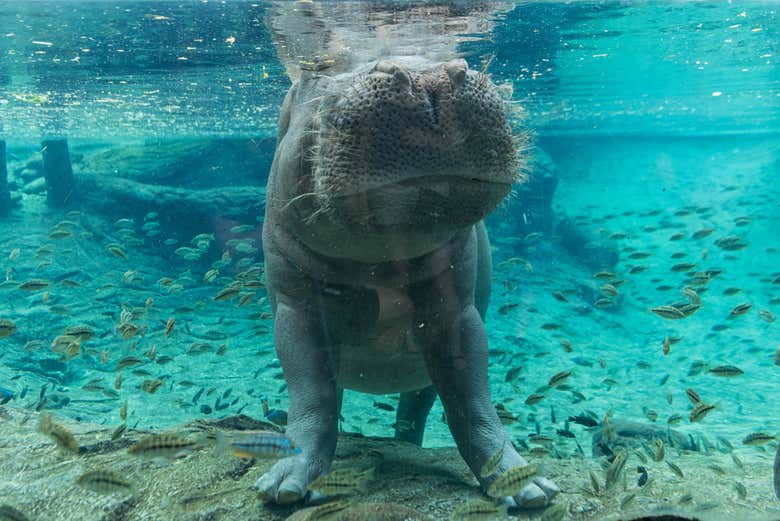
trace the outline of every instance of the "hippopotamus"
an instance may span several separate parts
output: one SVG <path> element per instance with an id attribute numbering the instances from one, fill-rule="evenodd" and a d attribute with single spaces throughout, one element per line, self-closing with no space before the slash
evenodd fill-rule
<path id="1" fill-rule="evenodd" d="M 287 434 L 302 451 L 275 463 L 255 484 L 264 500 L 287 504 L 306 498 L 309 483 L 329 470 L 334 456 L 343 388 L 377 394 L 401 392 L 396 423 L 408 426 L 397 437 L 420 444 L 428 412 L 438 394 L 458 450 L 485 490 L 502 472 L 529 464 L 514 448 L 497 415 L 488 386 L 488 349 L 484 321 L 490 295 L 491 253 L 483 218 L 502 201 L 520 179 L 522 160 L 502 100 L 488 76 L 471 69 L 464 59 L 432 60 L 427 56 L 391 54 L 365 62 L 327 58 L 324 63 L 297 70 L 280 112 L 277 146 L 268 182 L 263 237 L 266 284 L 274 317 L 274 342 L 290 395 Z M 538 475 L 508 500 L 523 508 L 547 505 L 560 489 L 552 481 Z M 503 454 L 495 473 L 480 477 L 482 465 L 501 450 Z"/>

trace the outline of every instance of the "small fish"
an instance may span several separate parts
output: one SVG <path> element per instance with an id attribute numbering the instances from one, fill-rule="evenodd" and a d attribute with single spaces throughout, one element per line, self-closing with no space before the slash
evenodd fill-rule
<path id="1" fill-rule="evenodd" d="M 666 462 L 667 464 L 670 468 L 679 478 L 684 479 L 684 474 L 680 467 L 674 463 L 667 460 Z"/>
<path id="2" fill-rule="evenodd" d="M 121 322 L 117 328 L 123 340 L 128 340 L 134 337 L 140 330 L 138 326 L 129 322 Z"/>
<path id="3" fill-rule="evenodd" d="M 301 449 L 295 446 L 291 439 L 280 433 L 271 431 L 240 431 L 229 435 L 219 429 L 216 434 L 216 452 L 229 452 L 240 458 L 280 458 L 301 453 Z"/>
<path id="4" fill-rule="evenodd" d="M 0 405 L 3 405 L 9 402 L 10 400 L 15 399 L 15 393 L 7 388 L 0 387 Z"/>
<path id="5" fill-rule="evenodd" d="M 373 401 L 373 406 L 379 409 L 387 411 L 395 411 L 395 407 L 389 404 L 381 402 Z"/>
<path id="6" fill-rule="evenodd" d="M 137 365 L 143 364 L 143 360 L 133 356 L 126 356 L 119 361 L 115 367 L 113 371 L 119 371 L 119 370 Z"/>
<path id="7" fill-rule="evenodd" d="M 552 376 L 548 382 L 548 387 L 554 387 L 558 386 L 562 384 L 573 374 L 573 370 L 565 370 L 559 372 Z"/>
<path id="8" fill-rule="evenodd" d="M 231 285 L 220 290 L 213 298 L 214 301 L 222 301 L 229 300 L 235 298 L 239 296 L 240 291 L 239 287 L 233 286 Z"/>
<path id="9" fill-rule="evenodd" d="M 15 323 L 9 320 L 5 319 L 0 319 L 0 339 L 9 337 L 17 331 L 17 327 Z"/>
<path id="10" fill-rule="evenodd" d="M 663 439 L 657 438 L 654 440 L 655 450 L 653 453 L 653 457 L 654 461 L 659 462 L 663 460 L 665 452 L 664 448 L 664 444 Z"/>
<path id="11" fill-rule="evenodd" d="M 46 289 L 51 286 L 51 281 L 46 279 L 30 279 L 18 285 L 18 288 L 24 291 L 38 291 Z"/>
<path id="12" fill-rule="evenodd" d="M 609 283 L 604 283 L 599 289 L 602 295 L 606 297 L 616 297 L 618 294 L 618 289 L 614 285 Z"/>
<path id="13" fill-rule="evenodd" d="M 143 381 L 140 387 L 142 391 L 146 392 L 150 394 L 154 394 L 164 383 L 161 379 L 149 379 Z"/>
<path id="14" fill-rule="evenodd" d="M 730 453 L 732 459 L 735 464 L 739 469 L 744 470 L 744 464 L 737 454 L 733 452 Z"/>
<path id="15" fill-rule="evenodd" d="M 535 393 L 528 396 L 524 403 L 527 405 L 533 405 L 539 402 L 546 397 L 545 396 L 545 395 L 541 393 Z"/>
<path id="16" fill-rule="evenodd" d="M 690 236 L 694 239 L 701 239 L 706 237 L 713 233 L 715 230 L 712 228 L 704 228 L 699 230 L 698 230 Z"/>
<path id="17" fill-rule="evenodd" d="M 687 390 L 686 388 L 686 394 L 693 405 L 696 406 L 702 402 L 700 395 L 692 388 L 688 388 Z"/>
<path id="18" fill-rule="evenodd" d="M 213 268 L 212 268 L 205 273 L 203 277 L 203 282 L 206 283 L 210 283 L 214 281 L 219 275 L 219 271 L 217 269 Z"/>
<path id="19" fill-rule="evenodd" d="M 612 462 L 606 471 L 605 482 L 605 488 L 608 490 L 617 483 L 627 460 L 628 456 L 626 450 L 617 451 Z"/>
<path id="20" fill-rule="evenodd" d="M 472 499 L 456 506 L 450 514 L 449 521 L 488 521 L 496 519 L 502 519 L 506 517 L 508 508 L 508 504 L 498 504 L 480 499 Z"/>
<path id="21" fill-rule="evenodd" d="M 513 467 L 501 474 L 488 486 L 487 493 L 491 498 L 500 498 L 517 494 L 538 472 L 538 465 L 530 465 Z"/>
<path id="22" fill-rule="evenodd" d="M 505 382 L 511 382 L 517 379 L 520 374 L 522 370 L 522 366 L 516 366 L 514 367 L 509 369 L 506 374 L 505 377 Z"/>
<path id="23" fill-rule="evenodd" d="M 663 318 L 675 320 L 685 318 L 685 313 L 676 307 L 667 305 L 662 305 L 650 309 L 650 311 L 659 316 Z"/>
<path id="24" fill-rule="evenodd" d="M 170 336 L 170 335 L 174 328 L 176 322 L 175 318 L 171 317 L 166 321 L 165 330 L 165 335 L 166 337 Z"/>
<path id="25" fill-rule="evenodd" d="M 642 487 L 647 484 L 649 477 L 646 467 L 639 465 L 641 466 L 637 466 L 637 472 L 639 475 L 637 482 L 637 487 Z"/>
<path id="26" fill-rule="evenodd" d="M 242 225 L 237 225 L 230 228 L 230 232 L 233 234 L 242 234 L 247 233 L 253 231 L 256 227 L 257 226 L 246 224 Z"/>
<path id="27" fill-rule="evenodd" d="M 710 373 L 716 376 L 725 377 L 731 377 L 738 376 L 744 374 L 744 371 L 737 367 L 732 365 L 722 365 L 708 369 L 708 373 Z"/>
<path id="28" fill-rule="evenodd" d="M 694 408 L 691 412 L 689 418 L 691 422 L 700 422 L 710 412 L 715 409 L 715 406 L 707 404 L 701 402 L 696 404 Z"/>
<path id="29" fill-rule="evenodd" d="M 133 445 L 128 449 L 128 453 L 132 455 L 145 457 L 153 459 L 174 459 L 182 457 L 195 449 L 199 445 L 194 441 L 180 437 L 175 434 L 156 434 L 145 437 Z"/>
<path id="30" fill-rule="evenodd" d="M 745 314 L 752 308 L 752 304 L 748 303 L 741 303 L 736 306 L 731 310 L 729 314 L 729 318 L 740 316 Z"/>
<path id="31" fill-rule="evenodd" d="M 126 480 L 115 473 L 107 470 L 93 470 L 85 473 L 80 476 L 77 481 L 78 485 L 86 489 L 99 494 L 103 494 L 120 493 L 133 495 L 135 492 L 135 487 L 131 482 Z"/>
<path id="32" fill-rule="evenodd" d="M 508 314 L 512 309 L 519 307 L 519 303 L 509 303 L 503 305 L 498 308 L 498 312 L 499 314 L 504 315 Z"/>
<path id="33" fill-rule="evenodd" d="M 725 469 L 716 464 L 711 464 L 707 466 L 709 468 L 718 475 L 725 476 L 727 473 Z"/>
<path id="34" fill-rule="evenodd" d="M 599 496 L 601 493 L 601 486 L 599 481 L 595 473 L 591 470 L 589 473 L 591 488 L 595 496 Z"/>
<path id="35" fill-rule="evenodd" d="M 741 442 L 745 445 L 749 445 L 756 446 L 765 444 L 776 440 L 778 436 L 774 436 L 763 432 L 755 432 L 747 435 Z"/>
<path id="36" fill-rule="evenodd" d="M 306 514 L 304 515 L 306 521 L 311 521 L 333 519 L 332 514 L 347 509 L 352 505 L 352 501 L 348 499 L 343 499 L 335 501 L 330 501 L 317 506 L 305 509 Z"/>
<path id="37" fill-rule="evenodd" d="M 738 496 L 741 500 L 745 500 L 747 497 L 747 490 L 745 486 L 740 482 L 735 482 L 734 485 L 735 489 L 737 492 Z"/>
<path id="38" fill-rule="evenodd" d="M 672 425 L 679 423 L 684 419 L 682 415 L 678 414 L 671 414 L 667 419 L 667 424 Z"/>
<path id="39" fill-rule="evenodd" d="M 727 251 L 733 251 L 745 248 L 749 245 L 736 236 L 732 235 L 716 239 L 715 244 L 720 248 Z"/>
<path id="40" fill-rule="evenodd" d="M 390 426 L 398 432 L 401 433 L 410 432 L 415 430 L 415 423 L 416 422 L 402 419 L 398 420 L 391 425 Z"/>
<path id="41" fill-rule="evenodd" d="M 671 267 L 671 271 L 676 272 L 685 272 L 693 270 L 696 266 L 696 264 L 692 263 L 678 263 Z"/>
<path id="42" fill-rule="evenodd" d="M 502 445 L 494 454 L 490 456 L 486 462 L 480 467 L 479 477 L 484 479 L 493 474 L 498 468 L 503 458 L 504 454 L 504 446 Z"/>
<path id="43" fill-rule="evenodd" d="M 595 427 L 599 425 L 599 422 L 595 419 L 589 416 L 585 415 L 579 415 L 575 416 L 569 416 L 567 420 L 587 427 Z"/>
<path id="44" fill-rule="evenodd" d="M 510 425 L 518 421 L 519 418 L 514 414 L 511 411 L 507 410 L 503 404 L 498 404 L 495 408 L 498 417 L 502 425 Z"/>
<path id="45" fill-rule="evenodd" d="M 115 257 L 125 260 L 127 260 L 127 255 L 125 251 L 121 246 L 114 244 L 107 246 L 107 250 Z"/>
<path id="46" fill-rule="evenodd" d="M 527 437 L 529 442 L 534 444 L 547 445 L 554 443 L 554 438 L 543 434 L 534 434 Z"/>
<path id="47" fill-rule="evenodd" d="M 375 470 L 373 466 L 371 468 L 360 470 L 353 468 L 344 468 L 333 470 L 319 477 L 309 484 L 308 489 L 330 496 L 358 493 L 366 494 L 368 483 L 373 479 Z"/>
<path id="48" fill-rule="evenodd" d="M 115 440 L 119 439 L 126 430 L 127 426 L 125 423 L 122 423 L 113 431 L 110 437 L 111 441 L 115 441 Z"/>
<path id="49" fill-rule="evenodd" d="M 636 493 L 632 492 L 631 492 L 621 499 L 620 506 L 618 507 L 622 510 L 625 509 L 633 503 L 636 497 Z"/>
<path id="50" fill-rule="evenodd" d="M 79 453 L 80 449 L 77 441 L 71 432 L 65 427 L 53 421 L 51 417 L 48 413 L 43 413 L 40 418 L 39 430 L 43 434 L 49 436 L 57 445 L 61 449 L 75 454 Z"/>

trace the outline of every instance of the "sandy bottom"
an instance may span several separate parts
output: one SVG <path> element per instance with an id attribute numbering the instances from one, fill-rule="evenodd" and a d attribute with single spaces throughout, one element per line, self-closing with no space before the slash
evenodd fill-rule
<path id="1" fill-rule="evenodd" d="M 273 462 L 269 460 L 240 460 L 205 447 L 167 465 L 134 458 L 125 449 L 147 433 L 129 430 L 117 441 L 110 441 L 110 430 L 84 423 L 61 422 L 73 431 L 81 448 L 80 455 L 65 453 L 37 430 L 38 414 L 5 407 L 0 424 L 0 503 L 15 507 L 31 519 L 52 520 L 235 520 L 284 520 L 304 506 L 280 507 L 263 505 L 252 488 L 255 481 Z M 626 520 L 664 513 L 687 515 L 690 519 L 759 521 L 780 519 L 780 505 L 771 490 L 771 456 L 766 452 L 743 453 L 744 469 L 737 469 L 726 454 L 710 455 L 667 451 L 666 460 L 676 462 L 686 477 L 678 478 L 664 461 L 646 463 L 651 481 L 640 489 L 637 485 L 636 456 L 630 456 L 621 479 L 610 491 L 593 494 L 588 471 L 593 471 L 603 486 L 602 459 L 534 459 L 541 466 L 543 474 L 557 482 L 562 491 L 554 502 L 566 504 L 566 520 Z M 423 449 L 393 440 L 346 435 L 340 438 L 334 467 L 376 467 L 376 476 L 365 495 L 351 498 L 355 504 L 332 519 L 395 519 L 407 518 L 446 520 L 454 506 L 467 499 L 484 497 L 454 448 Z M 85 471 L 108 468 L 134 482 L 136 495 L 117 493 L 102 496 L 82 488 L 75 482 Z M 177 431 L 195 437 L 196 431 L 213 429 L 215 423 L 194 422 Z M 520 519 L 540 519 L 543 511 L 509 512 Z M 744 500 L 739 498 L 734 484 L 741 483 L 748 492 Z M 632 493 L 636 499 L 621 509 L 621 504 Z M 410 518 L 398 505 L 415 512 Z M 242 426 L 253 426 L 244 418 Z M 365 504 L 382 504 L 368 509 Z M 241 420 L 230 419 L 235 427 Z M 690 499 L 679 504 L 686 494 Z"/>

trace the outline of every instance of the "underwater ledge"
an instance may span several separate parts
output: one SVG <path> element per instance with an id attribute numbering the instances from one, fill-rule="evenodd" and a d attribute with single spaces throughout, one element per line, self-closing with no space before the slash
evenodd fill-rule
<path id="1" fill-rule="evenodd" d="M 31 520 L 222 520 L 310 520 L 311 507 L 265 505 L 252 488 L 255 482 L 274 460 L 243 460 L 205 447 L 167 464 L 140 459 L 128 454 L 127 448 L 152 432 L 128 429 L 114 440 L 110 439 L 115 428 L 57 418 L 57 422 L 72 432 L 78 442 L 79 454 L 65 452 L 39 430 L 40 413 L 6 406 L 0 409 L 0 505 L 12 506 Z M 715 476 L 709 468 L 713 457 L 696 453 L 685 453 L 674 458 L 685 471 L 685 479 L 675 477 L 664 462 L 649 462 L 651 482 L 638 490 L 632 465 L 626 465 L 624 477 L 614 490 L 594 497 L 588 490 L 589 470 L 603 476 L 598 459 L 535 458 L 546 476 L 556 481 L 562 490 L 554 502 L 567 504 L 568 515 L 563 519 L 605 521 L 780 521 L 780 504 L 772 493 L 772 465 L 747 463 L 739 475 Z M 347 508 L 322 519 L 342 521 L 446 520 L 455 506 L 469 499 L 486 499 L 455 448 L 424 448 L 391 439 L 363 437 L 355 434 L 341 434 L 333 467 L 375 467 L 376 473 L 364 496 L 351 498 L 355 501 Z M 215 420 L 196 420 L 173 430 L 183 436 L 205 439 L 216 430 L 274 429 L 273 425 L 241 415 Z M 135 494 L 124 493 L 98 494 L 80 487 L 76 482 L 84 473 L 100 469 L 111 471 L 134 484 Z M 544 510 L 530 511 L 510 511 L 510 519 L 543 519 Z M 748 491 L 746 500 L 737 499 L 733 481 L 738 478 Z M 620 503 L 633 491 L 637 497 L 621 511 Z M 680 497 L 690 493 L 692 500 L 687 506 L 677 505 Z"/>

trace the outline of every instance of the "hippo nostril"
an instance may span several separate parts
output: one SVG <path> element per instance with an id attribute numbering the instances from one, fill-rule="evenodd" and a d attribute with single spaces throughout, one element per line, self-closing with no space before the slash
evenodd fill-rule
<path id="1" fill-rule="evenodd" d="M 450 79 L 453 90 L 454 90 L 462 86 L 465 82 L 468 65 L 464 59 L 458 59 L 445 63 L 445 69 Z"/>
<path id="2" fill-rule="evenodd" d="M 388 74 L 394 77 L 402 90 L 410 90 L 411 86 L 411 79 L 408 73 L 399 65 L 390 61 L 383 60 L 378 62 L 371 71 L 372 73 L 377 72 Z"/>
<path id="3" fill-rule="evenodd" d="M 380 60 L 382 61 L 378 61 L 371 71 L 372 72 L 380 72 L 392 75 L 394 73 L 395 69 L 400 67 L 395 63 L 390 61 L 384 60 Z"/>

